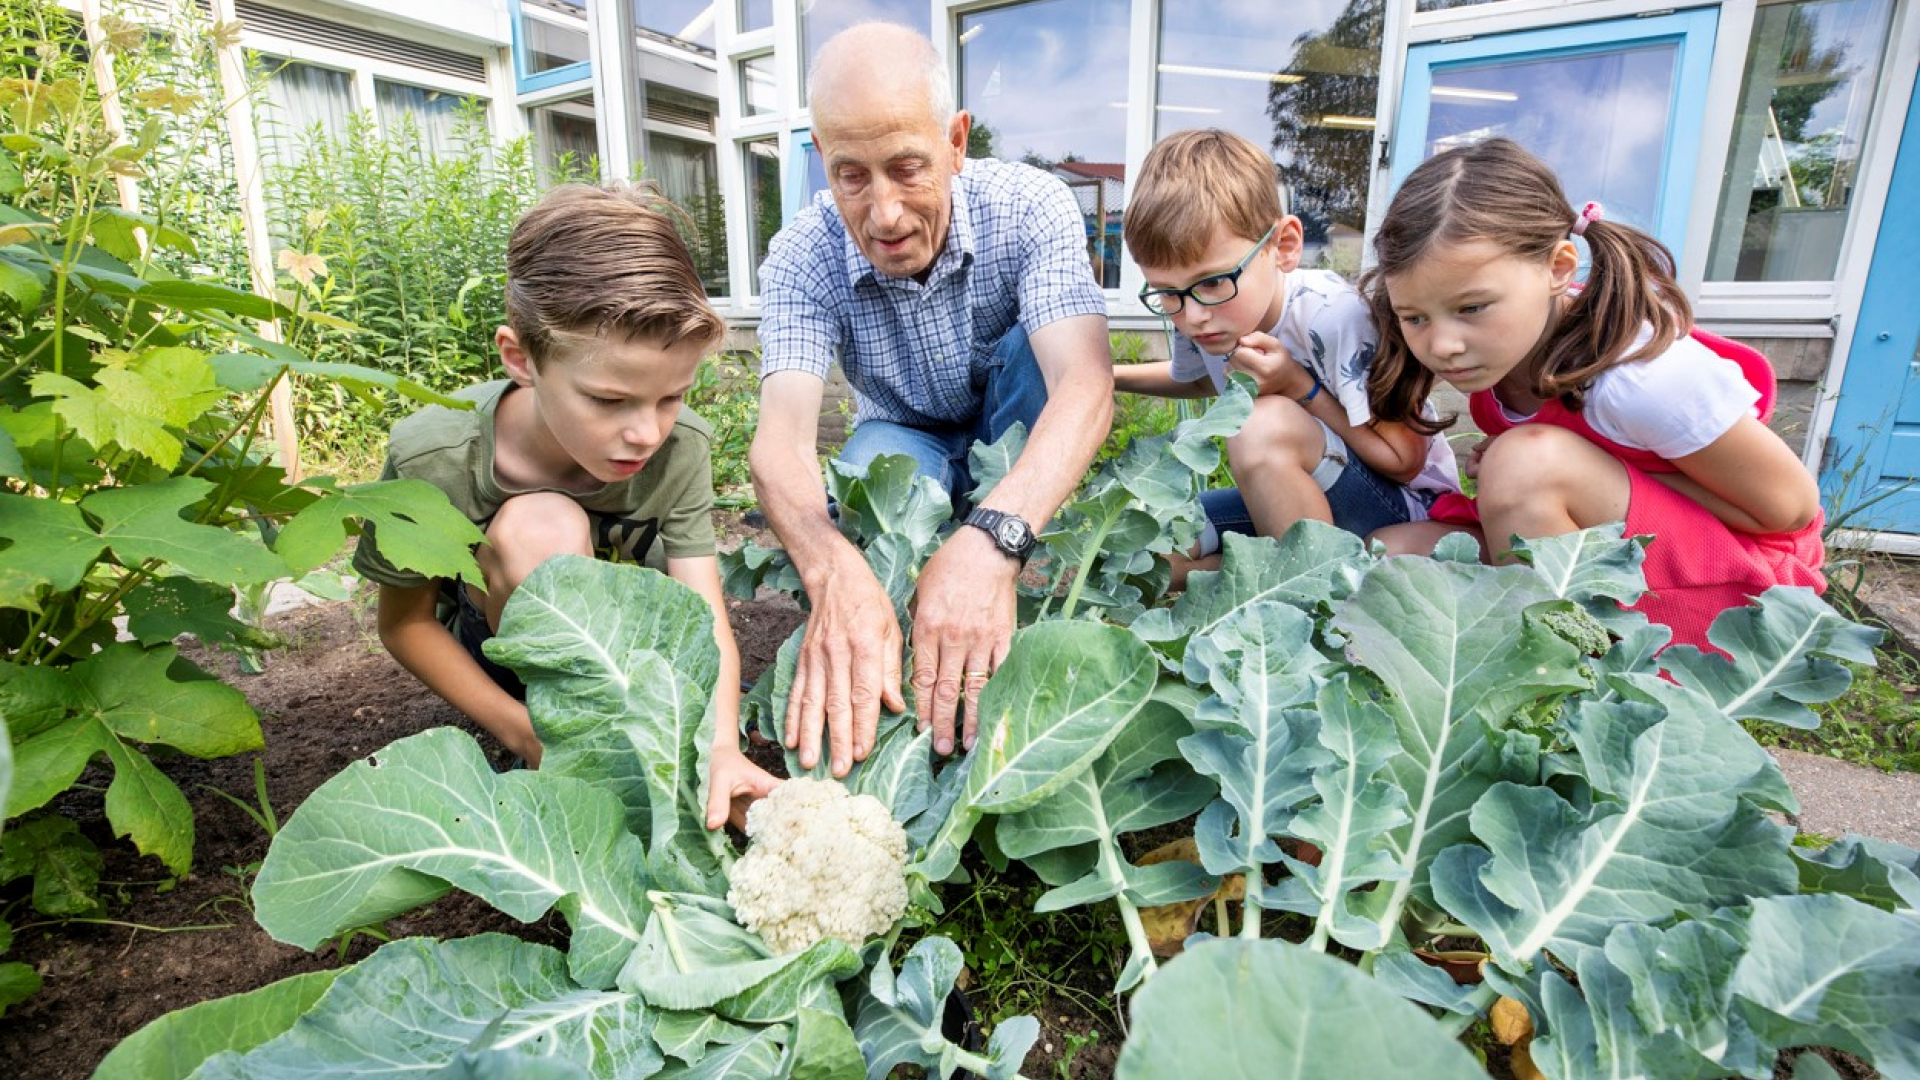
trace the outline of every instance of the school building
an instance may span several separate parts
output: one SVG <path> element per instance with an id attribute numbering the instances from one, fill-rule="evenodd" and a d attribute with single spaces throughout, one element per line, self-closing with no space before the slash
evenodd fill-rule
<path id="1" fill-rule="evenodd" d="M 744 339 L 758 318 L 756 269 L 775 230 L 825 184 L 810 135 L 805 83 L 810 54 L 839 28 L 877 18 L 923 30 L 949 58 L 958 104 L 974 115 L 973 154 L 1027 160 L 1063 178 L 1086 213 L 1090 261 L 1107 289 L 1113 322 L 1149 353 L 1164 349 L 1160 326 L 1134 300 L 1141 278 L 1116 238 L 1126 212 L 1127 182 L 1156 138 L 1188 126 L 1223 126 L 1267 147 L 1309 241 L 1309 261 L 1357 273 L 1371 229 L 1399 180 L 1424 157 L 1459 142 L 1506 134 L 1557 168 L 1572 201 L 1602 201 L 1609 217 L 1647 227 L 1673 249 L 1702 326 L 1766 351 L 1783 382 L 1779 427 L 1842 505 L 1896 491 L 1863 517 L 1887 548 L 1920 552 L 1920 473 L 1920 204 L 1920 0 L 1292 0 L 410 0 L 237 0 L 248 47 L 287 61 L 270 91 L 291 122 L 339 122 L 350 109 L 433 122 L 458 96 L 484 99 L 500 136 L 531 132 L 545 155 L 595 156 L 608 176 L 645 172 L 725 238 L 704 269 L 710 288 Z"/>

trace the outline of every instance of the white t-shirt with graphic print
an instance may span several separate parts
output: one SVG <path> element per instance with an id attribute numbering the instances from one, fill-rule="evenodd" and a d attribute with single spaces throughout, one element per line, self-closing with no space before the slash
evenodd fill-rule
<path id="1" fill-rule="evenodd" d="M 1351 427 L 1360 427 L 1373 419 L 1366 386 L 1379 340 L 1366 302 L 1351 284 L 1336 273 L 1322 269 L 1296 269 L 1282 277 L 1286 298 L 1278 323 L 1267 331 L 1286 348 L 1295 361 L 1308 368 L 1340 403 Z M 1209 378 L 1217 392 L 1226 386 L 1228 367 L 1225 357 L 1204 353 L 1187 337 L 1177 334 L 1170 367 L 1171 378 L 1187 383 Z M 1428 438 L 1427 456 L 1420 473 L 1406 486 L 1412 491 L 1438 493 L 1459 491 L 1455 457 L 1445 436 Z M 1430 403 L 1422 406 L 1422 415 L 1430 419 L 1436 415 Z"/>

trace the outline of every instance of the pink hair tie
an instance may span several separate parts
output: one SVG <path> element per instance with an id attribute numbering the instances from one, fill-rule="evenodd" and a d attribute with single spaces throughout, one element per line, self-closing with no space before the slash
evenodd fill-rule
<path id="1" fill-rule="evenodd" d="M 1599 203 L 1590 201 L 1584 205 L 1570 229 L 1571 235 L 1578 236 L 1583 235 L 1589 223 L 1603 219 L 1603 206 Z"/>

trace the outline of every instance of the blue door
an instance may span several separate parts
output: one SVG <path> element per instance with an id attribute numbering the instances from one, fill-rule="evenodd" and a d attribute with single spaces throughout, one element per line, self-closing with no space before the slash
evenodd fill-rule
<path id="1" fill-rule="evenodd" d="M 1418 45 L 1409 50 L 1407 76 L 1392 141 L 1390 162 L 1395 184 L 1422 161 L 1439 151 L 1497 136 L 1512 138 L 1543 159 L 1558 172 L 1571 204 L 1601 201 L 1609 218 L 1645 227 L 1678 254 L 1684 242 L 1698 154 L 1718 9 L 1701 8 L 1661 16 L 1577 24 Z"/>
<path id="2" fill-rule="evenodd" d="M 1841 391 L 1823 458 L 1821 481 L 1830 521 L 1847 515 L 1847 527 L 1920 534 L 1920 337 L 1920 317 L 1916 317 L 1915 291 L 1920 275 L 1920 91 L 1910 100 L 1894 171 L 1857 322 L 1854 327 Z"/>

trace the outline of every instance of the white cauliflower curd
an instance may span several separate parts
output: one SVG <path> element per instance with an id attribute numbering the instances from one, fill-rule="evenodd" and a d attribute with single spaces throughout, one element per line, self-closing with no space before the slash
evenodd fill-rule
<path id="1" fill-rule="evenodd" d="M 907 858 L 907 835 L 882 802 L 870 795 L 852 795 L 838 781 L 797 778 L 786 781 L 748 810 L 746 832 L 751 842 L 745 855 L 732 866 L 728 899 L 742 925 L 759 934 L 776 954 L 799 952 L 825 937 L 835 937 L 856 948 L 869 938 L 889 931 L 905 912 L 908 898 L 904 870 Z"/>

